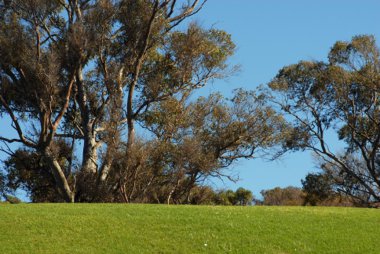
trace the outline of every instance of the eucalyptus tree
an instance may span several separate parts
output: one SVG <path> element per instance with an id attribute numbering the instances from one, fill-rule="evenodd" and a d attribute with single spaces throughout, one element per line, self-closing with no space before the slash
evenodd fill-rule
<path id="1" fill-rule="evenodd" d="M 277 105 L 279 110 L 288 115 L 293 130 L 284 144 L 289 148 L 311 150 L 323 160 L 322 168 L 328 171 L 338 185 L 344 186 L 340 189 L 363 203 L 380 202 L 380 170 L 379 166 L 380 138 L 380 53 L 373 36 L 355 36 L 348 42 L 336 42 L 328 56 L 328 62 L 302 61 L 297 64 L 284 67 L 269 85 L 273 92 L 272 101 Z M 331 149 L 333 145 L 328 136 L 332 130 L 347 145 L 342 152 Z"/>
<path id="2" fill-rule="evenodd" d="M 94 1 L 86 0 L 14 0 L 0 2 L 1 19 L 0 24 L 0 113 L 10 118 L 16 137 L 0 136 L 1 141 L 8 143 L 19 143 L 41 155 L 54 177 L 57 188 L 66 201 L 73 202 L 78 191 L 76 187 L 77 177 L 88 177 L 97 183 L 106 181 L 117 149 L 126 129 L 126 138 L 129 150 L 135 142 L 135 122 L 143 112 L 147 111 L 152 103 L 180 94 L 188 94 L 194 89 L 204 86 L 209 80 L 218 77 L 226 68 L 225 60 L 233 53 L 234 47 L 229 35 L 223 31 L 213 29 L 205 30 L 195 24 L 183 25 L 180 30 L 178 26 L 201 9 L 205 1 L 147 0 Z M 56 155 L 61 140 L 74 144 L 82 141 L 83 150 L 78 157 L 83 161 L 74 174 L 71 169 L 72 163 L 59 161 Z"/>
<path id="3" fill-rule="evenodd" d="M 230 35 L 224 31 L 216 29 L 205 29 L 188 19 L 201 10 L 206 0 L 10 0 L 1 0 L 0 6 L 0 112 L 2 119 L 10 121 L 15 135 L 0 133 L 0 139 L 3 143 L 2 150 L 10 155 L 7 166 L 7 173 L 35 172 L 10 183 L 22 183 L 30 189 L 38 189 L 35 184 L 54 186 L 59 196 L 51 195 L 56 202 L 60 197 L 67 202 L 82 201 L 118 201 L 143 200 L 149 195 L 162 194 L 167 201 L 183 199 L 189 200 L 191 191 L 197 183 L 210 176 L 221 176 L 222 170 L 237 160 L 257 156 L 258 151 L 276 145 L 286 131 L 283 119 L 265 104 L 263 98 L 256 97 L 253 93 L 240 90 L 230 102 L 218 95 L 189 102 L 193 91 L 204 86 L 214 79 L 225 77 L 234 69 L 226 64 L 235 49 Z M 11 148 L 10 143 L 19 143 L 22 147 L 17 151 Z M 136 135 L 136 123 L 142 127 L 143 135 Z M 14 159 L 33 162 L 28 166 Z M 31 181 L 28 177 L 45 177 Z M 141 139 L 144 135 L 152 139 Z"/>
<path id="4" fill-rule="evenodd" d="M 225 177 L 234 180 L 226 169 L 238 160 L 255 158 L 263 155 L 281 142 L 287 132 L 287 126 L 282 116 L 276 113 L 266 102 L 264 97 L 258 97 L 255 92 L 237 89 L 232 98 L 226 98 L 219 94 L 211 94 L 207 97 L 201 97 L 194 101 L 190 101 L 174 98 L 154 104 L 150 110 L 143 115 L 144 126 L 153 136 L 150 142 L 135 147 L 133 161 L 126 157 L 118 159 L 115 164 L 119 169 L 121 191 L 125 201 L 129 202 L 147 200 L 151 202 L 168 203 L 190 203 L 193 190 L 210 178 L 217 177 L 221 178 Z M 156 193 L 153 198 L 150 193 Z"/>

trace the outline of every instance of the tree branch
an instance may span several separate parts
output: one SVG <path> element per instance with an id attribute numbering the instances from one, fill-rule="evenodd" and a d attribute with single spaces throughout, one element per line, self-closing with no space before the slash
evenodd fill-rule
<path id="1" fill-rule="evenodd" d="M 19 142 L 21 141 L 26 146 L 35 148 L 36 146 L 37 145 L 33 142 L 27 139 L 23 134 L 23 132 L 17 118 L 14 114 L 12 110 L 9 106 L 1 94 L 0 96 L 0 101 L 1 103 L 5 108 L 11 118 L 19 137 L 19 140 L 15 139 L 10 139 L 2 138 L 3 141 L 12 142 Z"/>

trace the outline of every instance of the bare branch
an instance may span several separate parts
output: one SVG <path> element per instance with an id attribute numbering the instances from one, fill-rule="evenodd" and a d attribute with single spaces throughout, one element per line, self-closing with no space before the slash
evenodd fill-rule
<path id="1" fill-rule="evenodd" d="M 12 120 L 13 124 L 14 123 L 16 131 L 17 131 L 19 138 L 20 141 L 27 146 L 32 147 L 36 147 L 36 144 L 25 137 L 22 130 L 17 118 L 14 114 L 12 110 L 9 106 L 1 94 L 0 97 L 0 101 L 3 106 L 4 106 Z M 5 141 L 10 142 L 8 141 L 15 142 L 20 142 L 16 139 L 6 139 L 4 138 L 1 140 Z"/>
<path id="2" fill-rule="evenodd" d="M 55 131 L 60 123 L 61 120 L 69 105 L 69 103 L 71 95 L 73 85 L 75 80 L 74 77 L 76 75 L 73 75 L 69 84 L 68 91 L 67 91 L 64 104 L 61 109 L 52 126 L 52 130 Z"/>

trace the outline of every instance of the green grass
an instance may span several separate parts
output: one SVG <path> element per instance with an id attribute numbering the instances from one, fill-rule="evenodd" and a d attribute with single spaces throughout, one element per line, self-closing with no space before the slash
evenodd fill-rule
<path id="1" fill-rule="evenodd" d="M 373 209 L 304 207 L 226 207 L 192 206 L 140 205 L 105 204 L 23 204 L 19 205 L 0 205 L 0 253 L 282 253 L 380 253 L 379 241 L 380 231 L 380 210 Z"/>

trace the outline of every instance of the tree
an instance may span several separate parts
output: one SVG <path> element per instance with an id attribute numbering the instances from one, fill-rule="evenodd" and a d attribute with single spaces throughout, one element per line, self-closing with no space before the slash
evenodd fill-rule
<path id="1" fill-rule="evenodd" d="M 380 133 L 380 100 L 379 96 L 380 80 L 380 55 L 373 36 L 356 36 L 349 42 L 337 42 L 332 48 L 328 56 L 329 62 L 304 61 L 283 68 L 269 85 L 273 93 L 271 100 L 278 106 L 278 110 L 288 115 L 292 129 L 283 147 L 292 149 L 311 150 L 321 158 L 329 168 L 334 168 L 340 175 L 344 175 L 346 193 L 364 203 L 378 202 L 380 198 L 380 173 L 378 161 L 379 157 Z M 343 154 L 333 151 L 328 136 L 332 132 L 336 133 L 340 139 L 347 144 Z"/>
<path id="2" fill-rule="evenodd" d="M 98 178 L 97 182 L 104 182 L 108 176 L 113 160 L 114 151 L 118 149 L 123 124 L 127 123 L 127 143 L 129 148 L 133 145 L 135 132 L 134 124 L 142 112 L 147 111 L 151 104 L 202 86 L 209 80 L 218 76 L 227 67 L 224 63 L 228 56 L 232 54 L 234 46 L 227 33 L 215 29 L 205 30 L 194 24 L 190 25 L 186 31 L 174 30 L 182 21 L 198 12 L 205 2 L 196 0 L 181 4 L 176 1 L 109 1 L 105 0 L 99 1 L 69 0 L 65 1 L 47 1 L 43 0 L 19 1 L 15 0 L 1 6 L 1 18 L 0 37 L 1 113 L 9 116 L 17 133 L 17 138 L 0 137 L 2 141 L 10 143 L 17 142 L 37 152 L 43 159 L 54 176 L 55 182 L 66 201 L 73 202 L 77 193 L 86 186 L 73 186 L 52 152 L 52 146 L 64 138 L 83 142 L 82 161 L 78 176 L 91 179 Z M 25 130 L 25 125 L 34 131 L 28 134 Z"/>
<path id="3" fill-rule="evenodd" d="M 215 204 L 220 205 L 236 205 L 236 194 L 233 190 L 227 189 L 229 190 L 223 190 L 219 191 L 215 197 Z"/>
<path id="4" fill-rule="evenodd" d="M 219 205 L 243 205 L 241 206 L 251 205 L 254 198 L 254 197 L 251 191 L 240 187 L 235 191 L 229 189 L 227 190 L 221 190 L 215 193 L 214 198 L 214 204 Z"/>
<path id="5" fill-rule="evenodd" d="M 190 197 L 190 204 L 212 205 L 214 204 L 213 202 L 216 194 L 213 189 L 207 186 L 198 186 L 194 188 L 193 187 Z"/>
<path id="6" fill-rule="evenodd" d="M 277 187 L 273 189 L 265 190 L 260 191 L 262 196 L 263 196 L 263 205 L 286 206 L 299 206 L 303 204 L 305 195 L 303 191 L 299 188 L 290 186 L 289 187 L 283 188 Z"/>
<path id="7" fill-rule="evenodd" d="M 179 25 L 200 11 L 206 1 L 146 0 L 102 0 L 98 1 L 78 0 L 14 0 L 0 2 L 0 115 L 10 118 L 16 137 L 0 136 L 1 142 L 20 144 L 32 157 L 41 158 L 41 166 L 27 168 L 37 173 L 33 177 L 44 176 L 50 183 L 49 177 L 53 176 L 55 189 L 62 199 L 68 202 L 119 201 L 141 200 L 154 198 L 161 203 L 164 196 L 167 202 L 180 202 L 184 195 L 189 201 L 189 194 L 200 177 L 213 176 L 217 169 L 225 167 L 240 158 L 251 158 L 258 148 L 267 148 L 277 142 L 282 119 L 266 106 L 261 99 L 249 103 L 247 99 L 253 95 L 243 91 L 229 104 L 214 96 L 194 104 L 186 103 L 193 91 L 206 85 L 209 81 L 226 76 L 234 69 L 225 64 L 236 48 L 230 35 L 219 29 L 205 29 L 194 23 Z M 177 110 L 179 115 L 184 115 L 184 127 L 160 110 Z M 68 144 L 70 156 L 57 157 L 57 147 L 64 143 Z M 144 129 L 142 135 L 136 135 L 136 122 Z M 15 169 L 13 162 L 11 172 L 27 172 L 21 168 Z M 148 197 L 147 192 L 153 185 L 155 193 Z M 154 136 L 151 140 L 142 140 L 142 136 Z M 139 154 L 144 149 L 155 152 Z M 181 135 L 179 140 L 170 136 Z M 4 148 L 12 156 L 14 150 L 8 150 Z M 193 133 L 187 135 L 182 129 Z M 267 121 L 259 128 L 262 120 Z M 79 158 L 75 162 L 69 158 Z"/>
<path id="8" fill-rule="evenodd" d="M 135 156 L 132 161 L 127 157 L 121 157 L 115 165 L 121 177 L 119 182 L 124 198 L 127 202 L 146 199 L 153 200 L 144 195 L 151 193 L 161 193 L 155 199 L 160 203 L 191 203 L 191 191 L 210 177 L 225 177 L 224 170 L 238 159 L 244 158 L 248 159 L 261 154 L 278 143 L 285 127 L 283 119 L 267 106 L 261 98 L 256 98 L 252 92 L 237 90 L 233 98 L 229 99 L 223 97 L 219 94 L 212 94 L 207 98 L 201 97 L 197 101 L 188 103 L 174 98 L 156 105 L 144 115 L 145 126 L 154 136 L 154 140 L 143 142 L 146 144 L 139 144 L 131 155 Z"/>
<path id="9" fill-rule="evenodd" d="M 238 204 L 241 205 L 251 205 L 254 198 L 254 197 L 251 191 L 241 187 L 236 190 L 236 199 Z"/>
<path id="10" fill-rule="evenodd" d="M 306 194 L 305 200 L 305 204 L 309 204 L 313 206 L 314 206 L 323 201 L 329 198 L 333 195 L 332 184 L 332 180 L 327 174 L 319 173 L 317 174 L 309 173 L 305 178 L 304 180 L 301 180 L 302 184 L 302 188 L 303 190 Z"/>

